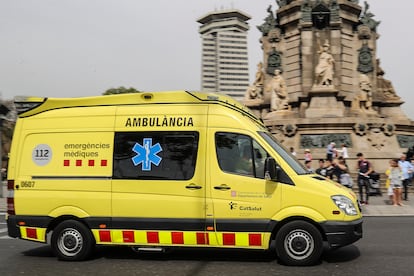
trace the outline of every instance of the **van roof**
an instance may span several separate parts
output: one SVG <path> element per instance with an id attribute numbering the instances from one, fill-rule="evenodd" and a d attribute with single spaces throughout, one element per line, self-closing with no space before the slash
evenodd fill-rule
<path id="1" fill-rule="evenodd" d="M 246 107 L 241 104 L 230 97 L 225 95 L 215 93 L 191 92 L 182 90 L 180 91 L 168 91 L 146 92 L 106 95 L 100 96 L 72 98 L 59 98 L 25 97 L 21 96 L 15 97 L 14 101 L 17 112 L 21 118 L 30 116 L 50 110 L 75 107 L 98 106 L 131 105 L 141 104 L 174 103 L 201 103 L 220 104 L 226 106 L 254 119 L 254 120 L 259 121 L 257 117 Z"/>

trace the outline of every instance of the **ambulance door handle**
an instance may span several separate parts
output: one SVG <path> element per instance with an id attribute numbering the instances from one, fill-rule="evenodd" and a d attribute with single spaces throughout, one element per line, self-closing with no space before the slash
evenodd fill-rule
<path id="1" fill-rule="evenodd" d="M 232 188 L 230 187 L 225 184 L 221 184 L 220 186 L 215 186 L 214 189 L 219 190 L 228 190 Z"/>
<path id="2" fill-rule="evenodd" d="M 202 186 L 197 185 L 193 183 L 190 184 L 186 186 L 184 186 L 188 189 L 193 190 L 197 190 L 202 188 Z"/>

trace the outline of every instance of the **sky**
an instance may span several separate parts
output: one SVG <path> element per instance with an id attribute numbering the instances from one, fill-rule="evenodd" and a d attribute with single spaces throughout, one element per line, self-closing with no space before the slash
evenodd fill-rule
<path id="1" fill-rule="evenodd" d="M 262 52 L 259 40 L 261 35 L 256 26 L 261 25 L 267 14 L 266 9 L 271 4 L 274 11 L 277 7 L 275 0 L 157 0 L 145 1 L 135 0 L 0 0 L 0 97 L 4 100 L 12 99 L 16 96 L 65 97 L 98 96 L 108 89 L 123 86 L 128 88 L 133 87 L 141 91 L 186 90 L 199 90 L 201 71 L 201 40 L 198 31 L 200 24 L 195 21 L 207 13 L 216 10 L 235 8 L 248 14 L 253 18 L 249 22 L 249 57 L 250 77 L 253 81 L 257 63 L 262 60 Z M 380 36 L 377 42 L 378 51 L 377 55 L 381 60 L 381 66 L 386 73 L 384 78 L 391 80 L 397 93 L 405 102 L 401 108 L 413 120 L 414 112 L 412 84 L 414 38 L 411 25 L 414 1 L 400 0 L 368 0 L 371 12 L 375 15 L 374 19 L 381 22 L 377 30 Z"/>

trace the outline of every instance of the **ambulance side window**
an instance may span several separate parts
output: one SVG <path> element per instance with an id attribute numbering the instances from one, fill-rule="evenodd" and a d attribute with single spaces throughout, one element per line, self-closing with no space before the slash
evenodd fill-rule
<path id="1" fill-rule="evenodd" d="M 113 176 L 114 179 L 136 179 L 159 180 L 189 180 L 194 176 L 199 138 L 198 132 L 167 132 L 161 131 L 159 132 L 115 132 Z"/>
<path id="2" fill-rule="evenodd" d="M 232 133 L 218 132 L 215 136 L 217 159 L 221 170 L 228 173 L 231 173 L 259 178 L 264 178 L 264 164 L 265 160 L 268 155 L 264 149 L 254 140 L 250 137 L 242 134 Z"/>

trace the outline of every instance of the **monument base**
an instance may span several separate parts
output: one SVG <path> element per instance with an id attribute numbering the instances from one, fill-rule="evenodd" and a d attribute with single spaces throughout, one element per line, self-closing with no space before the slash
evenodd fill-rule
<path id="1" fill-rule="evenodd" d="M 332 86 L 315 86 L 308 92 L 311 99 L 308 107 L 305 111 L 305 118 L 316 118 L 339 117 L 343 117 L 345 114 L 345 107 L 343 102 L 337 100 L 338 91 Z"/>

